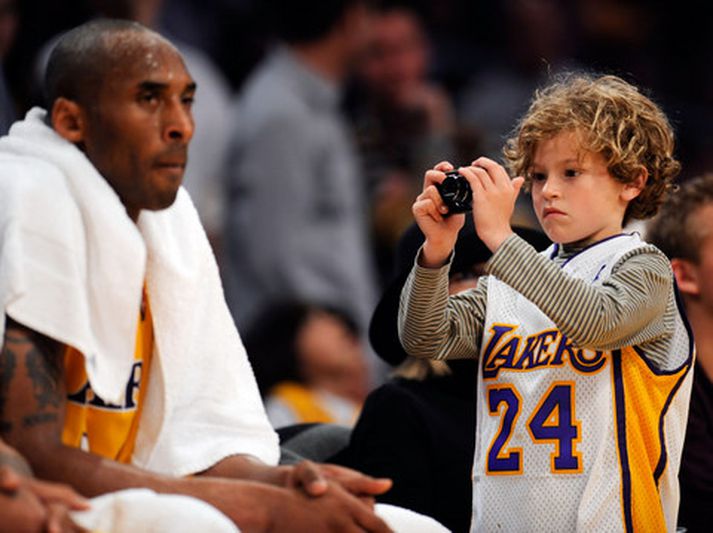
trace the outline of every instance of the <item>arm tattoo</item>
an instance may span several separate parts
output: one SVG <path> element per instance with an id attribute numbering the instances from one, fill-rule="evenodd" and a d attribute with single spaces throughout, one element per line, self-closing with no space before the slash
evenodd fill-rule
<path id="1" fill-rule="evenodd" d="M 14 375 L 16 364 L 15 354 L 8 349 L 3 347 L 0 357 L 0 435 L 7 433 L 12 429 L 12 423 L 4 419 L 5 406 L 9 393 L 10 383 Z M 5 343 L 10 343 L 9 337 L 6 337 Z"/>
<path id="2" fill-rule="evenodd" d="M 48 406 L 59 408 L 61 403 L 59 384 L 62 374 L 60 358 L 58 354 L 46 352 L 42 353 L 34 346 L 26 353 L 26 364 L 28 375 L 32 382 L 33 392 L 39 408 L 42 409 Z"/>
<path id="3" fill-rule="evenodd" d="M 35 412 L 21 416 L 22 427 L 29 428 L 48 423 L 55 423 L 60 419 L 59 412 L 63 405 L 62 381 L 63 377 L 63 352 L 60 344 L 53 340 L 16 323 L 7 316 L 7 328 L 0 363 L 0 435 L 13 431 L 13 424 L 8 419 L 7 405 L 9 401 L 9 388 L 19 361 L 24 358 L 28 383 L 35 401 Z"/>

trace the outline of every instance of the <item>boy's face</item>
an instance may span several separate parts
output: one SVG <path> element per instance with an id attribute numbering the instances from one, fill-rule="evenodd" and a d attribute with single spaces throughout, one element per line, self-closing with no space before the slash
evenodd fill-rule
<path id="1" fill-rule="evenodd" d="M 557 243 L 587 245 L 620 233 L 625 211 L 631 196 L 631 187 L 617 181 L 611 176 L 601 155 L 580 151 L 576 134 L 565 132 L 540 143 L 536 149 L 531 170 L 533 204 L 537 218 L 550 240 Z"/>

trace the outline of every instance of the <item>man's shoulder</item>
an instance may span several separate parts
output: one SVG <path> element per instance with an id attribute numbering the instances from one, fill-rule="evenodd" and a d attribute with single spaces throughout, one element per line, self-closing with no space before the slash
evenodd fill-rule
<path id="1" fill-rule="evenodd" d="M 78 216 L 78 211 L 62 172 L 52 164 L 37 157 L 1 154 L 0 159 L 0 196 L 4 220 L 22 220 L 31 223 L 29 227 L 37 227 L 45 221 L 44 227 L 52 228 L 53 221 L 61 220 L 65 224 Z"/>
<path id="2" fill-rule="evenodd" d="M 26 198 L 49 201 L 54 204 L 60 204 L 70 196 L 68 186 L 63 174 L 58 168 L 49 162 L 33 156 L 0 154 L 0 191 L 3 196 L 9 195 L 18 200 Z"/>

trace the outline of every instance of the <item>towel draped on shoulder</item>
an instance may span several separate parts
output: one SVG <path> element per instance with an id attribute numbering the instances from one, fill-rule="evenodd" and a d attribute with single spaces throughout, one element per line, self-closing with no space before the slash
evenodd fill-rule
<path id="1" fill-rule="evenodd" d="M 150 382 L 133 459 L 135 465 L 174 476 L 199 472 L 232 454 L 249 454 L 274 465 L 280 456 L 277 436 L 269 425 L 246 353 L 225 302 L 216 261 L 189 195 L 181 188 L 173 206 L 159 212 L 142 211 L 136 224 L 130 219 L 117 195 L 82 152 L 45 124 L 46 111 L 35 107 L 0 140 L 0 301 L 7 316 L 32 329 L 79 350 L 85 356 L 85 365 L 93 391 L 107 402 L 122 403 L 133 362 L 133 352 L 143 284 L 147 286 L 153 317 L 155 345 Z M 4 334 L 4 320 L 0 320 L 0 335 Z"/>

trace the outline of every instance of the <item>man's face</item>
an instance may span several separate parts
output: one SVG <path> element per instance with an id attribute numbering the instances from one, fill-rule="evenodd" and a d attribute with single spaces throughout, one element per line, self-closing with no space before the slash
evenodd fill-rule
<path id="1" fill-rule="evenodd" d="M 691 218 L 691 222 L 698 229 L 700 242 L 698 262 L 692 265 L 695 280 L 697 284 L 697 294 L 687 295 L 697 300 L 700 306 L 711 316 L 713 316 L 713 204 L 708 204 L 699 209 Z"/>
<path id="2" fill-rule="evenodd" d="M 414 92 L 420 90 L 423 84 L 427 81 L 428 53 L 425 37 L 416 17 L 407 11 L 395 10 L 380 15 L 374 19 L 372 38 L 364 55 L 360 71 L 364 80 L 371 90 L 381 97 L 399 105 L 407 104 L 414 98 Z"/>
<path id="3" fill-rule="evenodd" d="M 115 36 L 112 51 L 115 62 L 108 72 L 96 99 L 85 107 L 86 124 L 81 144 L 88 158 L 117 193 L 131 218 L 135 220 L 142 209 L 157 210 L 169 207 L 174 201 L 185 170 L 188 144 L 194 132 L 194 123 L 191 110 L 196 85 L 188 73 L 178 52 L 166 42 L 151 34 L 127 33 Z"/>
<path id="4" fill-rule="evenodd" d="M 0 0 L 0 58 L 5 57 L 14 42 L 17 31 L 18 23 L 18 15 L 15 0 Z"/>

